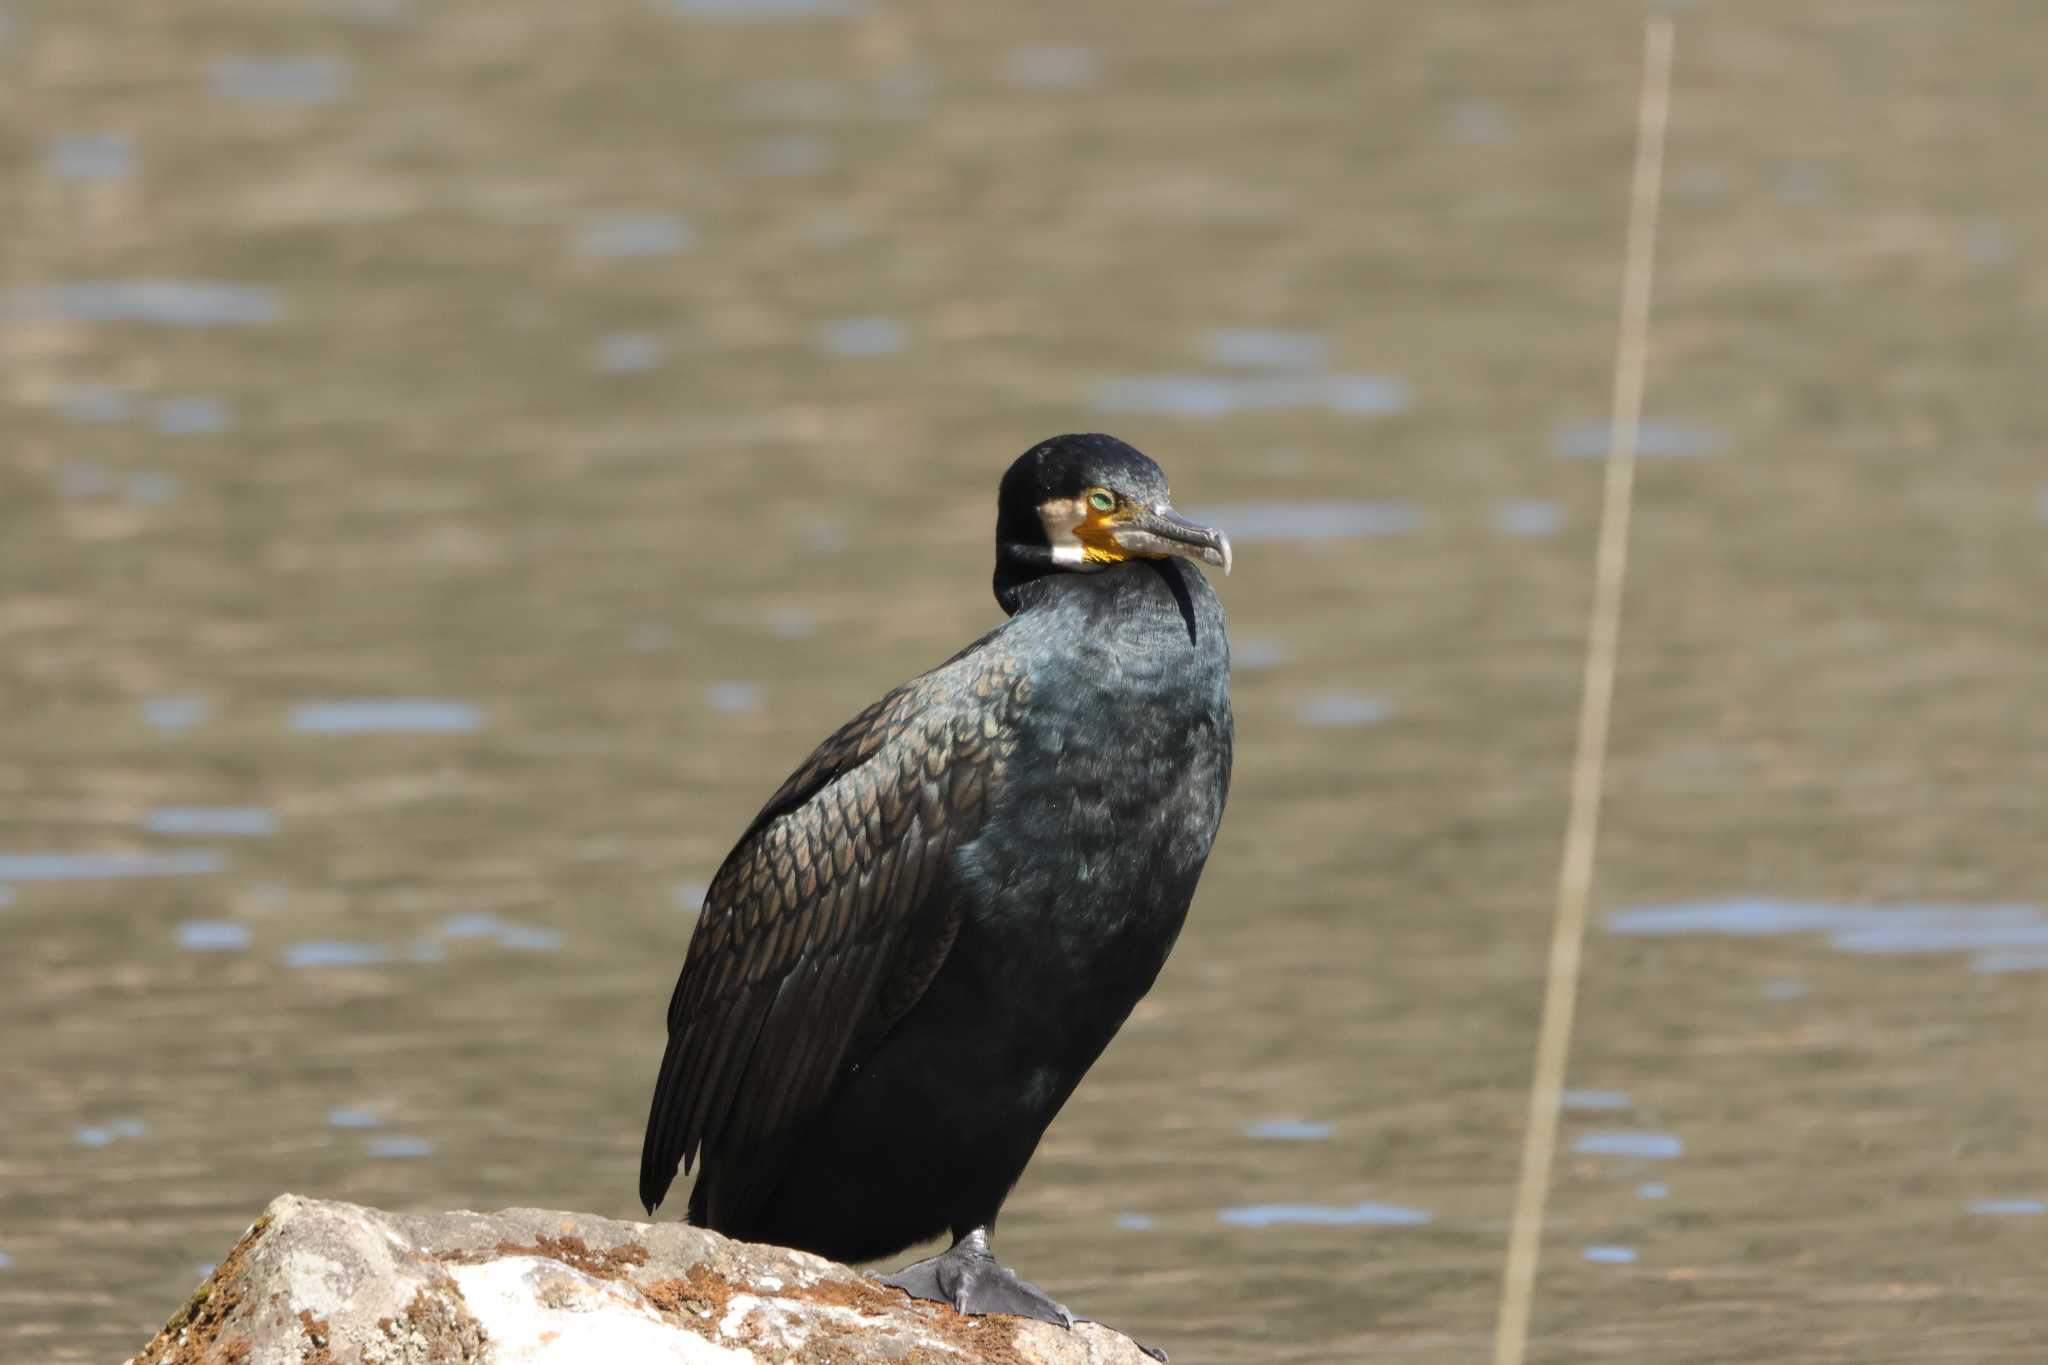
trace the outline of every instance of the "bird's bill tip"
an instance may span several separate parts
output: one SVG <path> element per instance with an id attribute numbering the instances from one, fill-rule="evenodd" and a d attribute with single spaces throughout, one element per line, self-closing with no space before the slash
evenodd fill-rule
<path id="1" fill-rule="evenodd" d="M 1233 560 L 1229 539 L 1221 530 L 1201 525 L 1179 515 L 1162 503 L 1156 507 L 1135 509 L 1114 531 L 1115 540 L 1127 553 L 1152 557 L 1176 556 L 1200 561 L 1220 568 L 1228 576 Z"/>

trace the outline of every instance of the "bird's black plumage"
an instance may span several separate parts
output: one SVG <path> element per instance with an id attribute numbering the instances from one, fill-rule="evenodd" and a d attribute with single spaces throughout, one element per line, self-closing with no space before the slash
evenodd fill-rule
<path id="1" fill-rule="evenodd" d="M 1040 444 L 1010 467 L 999 494 L 995 593 L 1010 618 L 948 661 L 888 693 L 824 742 L 758 813 L 713 880 L 668 1012 L 669 1035 L 644 1144 L 639 1191 L 650 1210 L 666 1196 L 679 1162 L 699 1165 L 689 1218 L 737 1237 L 797 1246 L 842 1260 L 877 1259 L 944 1231 L 960 1238 L 989 1226 L 1053 1117 L 1154 980 L 1177 937 L 1222 815 L 1233 753 L 1224 611 L 1192 556 L 1228 565 L 1223 539 L 1172 517 L 1159 467 L 1114 437 L 1072 435 Z M 1091 518 L 1070 534 L 1061 519 Z"/>

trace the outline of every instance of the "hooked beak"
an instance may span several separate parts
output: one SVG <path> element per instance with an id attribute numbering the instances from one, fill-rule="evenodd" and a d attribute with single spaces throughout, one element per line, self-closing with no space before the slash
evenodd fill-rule
<path id="1" fill-rule="evenodd" d="M 1135 507 L 1115 525 L 1111 533 L 1118 545 L 1129 554 L 1154 557 L 1177 556 L 1201 561 L 1219 567 L 1228 575 L 1232 565 L 1232 551 L 1227 537 L 1219 530 L 1199 525 L 1179 516 L 1167 505 L 1162 503 L 1150 508 Z"/>

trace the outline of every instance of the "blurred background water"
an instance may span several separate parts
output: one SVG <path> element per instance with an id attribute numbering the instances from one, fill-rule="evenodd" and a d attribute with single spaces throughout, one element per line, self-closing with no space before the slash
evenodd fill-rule
<path id="1" fill-rule="evenodd" d="M 1577 701 L 1642 21 L 1633 4 L 1146 3 L 965 8 L 910 0 L 597 0 L 593 3 L 7 0 L 0 7 L 0 696 L 0 1356 L 116 1360 L 143 1342 L 269 1197 L 283 1190 L 404 1207 L 552 1205 L 634 1217 L 634 1166 L 666 1001 L 704 882 L 761 798 L 842 717 L 987 628 L 994 481 L 1010 457 L 1051 432 L 1106 427 L 1162 460 L 1182 501 L 1234 531 L 1239 771 L 1218 851 L 1166 976 L 1055 1126 L 1003 1217 L 1004 1255 L 1057 1295 L 1193 1361 L 1474 1360 L 1487 1351 L 1518 1147 Z M 1794 5 L 1686 5 L 1599 894 L 1535 1321 L 1538 1360 L 1728 1360 L 2038 1360 L 2048 1151 L 2038 1039 L 2048 1019 L 2048 881 L 2038 786 L 2048 752 L 2048 407 L 2038 7 L 1850 0 Z"/>

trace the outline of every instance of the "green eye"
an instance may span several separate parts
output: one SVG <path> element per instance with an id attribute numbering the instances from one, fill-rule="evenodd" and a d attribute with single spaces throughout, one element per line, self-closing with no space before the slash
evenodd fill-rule
<path id="1" fill-rule="evenodd" d="M 1105 490 L 1097 489 L 1088 494 L 1089 505 L 1097 512 L 1107 513 L 1115 508 L 1115 497 Z"/>

